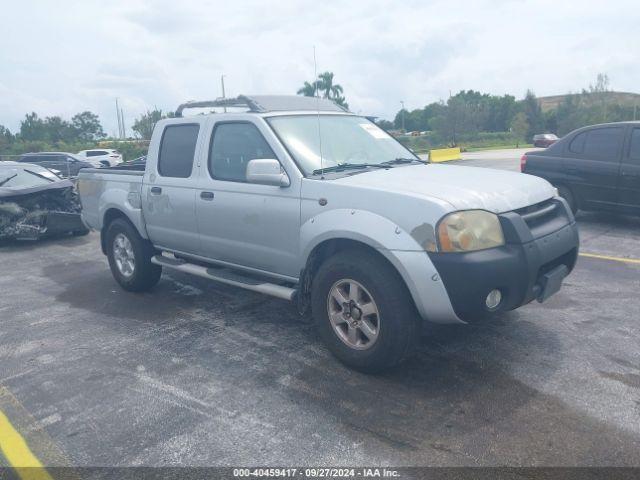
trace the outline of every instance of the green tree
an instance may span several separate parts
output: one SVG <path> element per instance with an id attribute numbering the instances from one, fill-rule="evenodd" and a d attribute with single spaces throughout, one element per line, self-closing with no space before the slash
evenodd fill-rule
<path id="1" fill-rule="evenodd" d="M 529 131 L 529 124 L 525 112 L 520 112 L 515 115 L 511 123 L 511 130 L 516 140 L 516 147 L 519 147 L 519 143 L 522 141 L 526 141 L 526 137 Z"/>
<path id="2" fill-rule="evenodd" d="M 343 93 L 343 89 L 341 85 L 334 83 L 334 73 L 329 71 L 321 73 L 318 77 L 318 89 L 323 92 L 323 97 L 330 99 L 340 98 Z"/>
<path id="3" fill-rule="evenodd" d="M 319 74 L 317 79 L 310 83 L 310 82 L 305 81 L 302 87 L 297 92 L 298 95 L 313 96 L 320 93 L 323 98 L 329 99 L 342 106 L 348 109 L 348 104 L 343 94 L 343 86 L 334 83 L 334 73 L 328 71 Z"/>
<path id="4" fill-rule="evenodd" d="M 384 119 L 380 119 L 375 122 L 380 128 L 381 128 L 386 131 L 389 131 L 394 129 L 394 123 L 390 121 Z"/>
<path id="5" fill-rule="evenodd" d="M 529 128 L 526 135 L 528 140 L 531 140 L 535 134 L 540 133 L 544 130 L 544 119 L 540 105 L 536 96 L 531 90 L 528 90 L 522 103 L 522 110 L 526 117 Z"/>
<path id="6" fill-rule="evenodd" d="M 14 141 L 14 137 L 11 133 L 8 128 L 7 128 L 0 124 L 0 152 L 4 151 L 12 145 Z"/>
<path id="7" fill-rule="evenodd" d="M 29 141 L 41 141 L 46 139 L 46 128 L 43 120 L 38 117 L 37 113 L 33 112 L 25 115 L 25 119 L 21 121 L 20 128 L 20 138 Z"/>
<path id="8" fill-rule="evenodd" d="M 589 85 L 589 93 L 602 93 L 609 92 L 609 78 L 607 74 L 600 73 L 597 75 L 596 84 L 594 85 Z"/>
<path id="9" fill-rule="evenodd" d="M 53 116 L 51 117 L 46 117 L 44 121 L 45 139 L 46 140 L 52 143 L 69 142 L 76 140 L 75 132 L 70 123 L 57 116 Z"/>
<path id="10" fill-rule="evenodd" d="M 150 140 L 156 123 L 162 119 L 168 117 L 168 115 L 163 115 L 162 111 L 156 108 L 143 114 L 135 120 L 132 129 L 135 132 L 143 139 Z"/>
<path id="11" fill-rule="evenodd" d="M 71 123 L 77 138 L 82 141 L 92 141 L 99 140 L 106 137 L 98 116 L 90 111 L 85 111 L 72 116 Z"/>
<path id="12" fill-rule="evenodd" d="M 317 81 L 310 83 L 306 81 L 305 81 L 303 86 L 299 90 L 298 88 L 297 94 L 309 97 L 313 97 L 316 95 Z"/>
<path id="13" fill-rule="evenodd" d="M 508 130 L 515 115 L 516 111 L 516 104 L 515 97 L 508 95 L 501 96 L 489 96 L 486 100 L 486 107 L 487 111 L 485 125 L 484 123 L 482 130 L 484 131 L 497 132 L 503 132 Z"/>

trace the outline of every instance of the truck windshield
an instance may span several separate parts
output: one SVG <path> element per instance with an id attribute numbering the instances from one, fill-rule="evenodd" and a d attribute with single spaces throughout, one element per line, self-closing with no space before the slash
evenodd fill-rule
<path id="1" fill-rule="evenodd" d="M 326 115 L 299 115 L 270 117 L 267 120 L 302 170 L 305 175 L 311 175 L 318 172 L 322 167 L 334 170 L 340 165 L 371 165 L 399 163 L 420 161 L 416 156 L 383 130 L 366 118 L 354 116 Z"/>

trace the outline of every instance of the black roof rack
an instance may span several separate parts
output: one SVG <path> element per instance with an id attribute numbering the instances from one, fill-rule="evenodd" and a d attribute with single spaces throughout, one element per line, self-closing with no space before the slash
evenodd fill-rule
<path id="1" fill-rule="evenodd" d="M 236 98 L 219 98 L 215 100 L 207 101 L 191 101 L 180 105 L 176 111 L 176 117 L 182 117 L 183 110 L 190 108 L 213 108 L 217 107 L 238 108 L 244 108 L 251 112 L 260 113 L 276 111 L 318 111 L 349 112 L 346 108 L 338 105 L 331 100 L 322 98 L 288 95 L 261 95 L 255 96 L 241 95 Z"/>

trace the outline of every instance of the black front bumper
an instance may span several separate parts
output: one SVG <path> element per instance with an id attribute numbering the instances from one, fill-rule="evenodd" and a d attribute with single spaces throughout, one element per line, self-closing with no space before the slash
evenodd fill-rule
<path id="1" fill-rule="evenodd" d="M 558 288 L 563 276 L 572 271 L 577 259 L 579 243 L 578 228 L 565 201 L 554 199 L 557 203 L 555 214 L 541 222 L 526 222 L 527 213 L 510 212 L 499 215 L 505 238 L 505 246 L 480 251 L 464 253 L 428 253 L 440 276 L 456 313 L 461 319 L 468 320 L 483 312 L 512 310 L 535 299 L 545 300 L 551 289 Z M 502 300 L 496 308 L 489 310 L 485 304 L 488 293 L 497 288 L 502 292 Z"/>

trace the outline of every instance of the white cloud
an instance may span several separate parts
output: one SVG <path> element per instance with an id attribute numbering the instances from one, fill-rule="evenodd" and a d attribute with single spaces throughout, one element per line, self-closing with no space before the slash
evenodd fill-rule
<path id="1" fill-rule="evenodd" d="M 332 70 L 343 87 L 353 111 L 392 118 L 402 99 L 410 109 L 447 97 L 450 92 L 471 88 L 497 94 L 509 93 L 521 97 L 528 87 L 541 96 L 579 90 L 594 81 L 597 72 L 608 72 L 614 89 L 634 92 L 640 82 L 640 48 L 639 11 L 634 0 L 613 0 L 608 2 L 570 1 L 381 1 L 253 1 L 217 2 L 193 1 L 66 1 L 25 0 L 4 5 L 3 32 L 0 47 L 0 122 L 15 130 L 26 112 L 34 110 L 41 114 L 70 116 L 87 108 L 99 114 L 108 133 L 115 131 L 115 98 L 119 98 L 129 126 L 142 111 L 155 106 L 168 110 L 189 99 L 213 98 L 220 95 L 220 74 L 226 74 L 227 93 L 294 93 L 304 80 L 310 80 L 313 74 L 312 47 L 316 45 L 319 71 Z"/>

